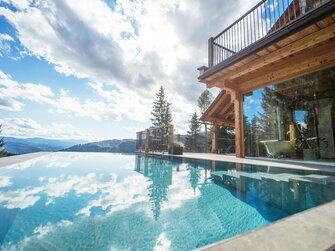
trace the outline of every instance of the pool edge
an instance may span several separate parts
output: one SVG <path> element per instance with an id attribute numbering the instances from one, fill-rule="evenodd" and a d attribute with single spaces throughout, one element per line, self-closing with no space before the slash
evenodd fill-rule
<path id="1" fill-rule="evenodd" d="M 47 154 L 51 154 L 53 152 L 36 152 L 34 153 L 30 153 L 18 155 L 11 156 L 0 158 L 0 168 L 3 167 L 26 161 L 32 159 L 47 155 Z"/>
<path id="2" fill-rule="evenodd" d="M 212 154 L 204 153 L 206 154 L 192 153 L 185 153 L 182 155 L 176 155 L 165 153 L 154 152 L 150 152 L 146 155 L 157 156 L 175 157 L 182 158 L 193 159 L 215 161 L 221 162 L 238 163 L 248 165 L 255 165 L 277 167 L 287 169 L 292 169 L 312 171 L 319 171 L 324 172 L 335 173 L 335 163 L 312 163 L 304 161 L 300 161 L 294 162 L 285 160 L 279 161 L 281 160 L 269 160 L 250 158 L 238 158 L 230 156 L 224 155 Z M 135 154 L 144 154 L 139 152 L 138 152 Z"/>
<path id="3" fill-rule="evenodd" d="M 335 247 L 335 229 L 334 225 L 335 221 L 335 200 L 317 207 L 312 208 L 285 218 L 263 227 L 231 238 L 207 245 L 195 250 L 200 251 L 237 250 L 235 251 L 244 250 L 262 251 L 265 250 L 277 251 L 282 250 L 333 250 Z"/>

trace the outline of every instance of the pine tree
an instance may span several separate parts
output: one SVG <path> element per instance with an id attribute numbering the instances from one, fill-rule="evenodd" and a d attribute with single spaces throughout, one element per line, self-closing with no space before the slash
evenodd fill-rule
<path id="1" fill-rule="evenodd" d="M 172 123 L 172 115 L 170 107 L 171 105 L 167 100 L 165 93 L 165 90 L 162 85 L 156 95 L 156 100 L 155 100 L 153 105 L 151 114 L 152 116 L 151 120 L 154 126 L 156 127 L 160 127 L 167 126 Z"/>
<path id="2" fill-rule="evenodd" d="M 186 148 L 187 148 L 192 151 L 196 150 L 197 148 L 198 139 L 201 128 L 201 124 L 199 120 L 199 118 L 196 112 L 195 111 L 191 118 L 189 126 L 189 130 L 187 132 L 186 144 Z"/>
<path id="3" fill-rule="evenodd" d="M 198 106 L 202 115 L 204 114 L 209 107 L 213 100 L 213 96 L 211 92 L 210 93 L 207 89 L 199 96 L 198 101 Z M 204 122 L 205 127 L 205 131 L 206 145 L 208 142 L 208 133 L 207 124 L 208 123 Z M 207 147 L 205 148 L 208 148 L 208 144 Z"/>
<path id="4" fill-rule="evenodd" d="M 207 89 L 199 96 L 198 101 L 198 106 L 200 110 L 201 114 L 203 114 L 208 108 L 212 102 L 213 98 L 213 96 L 211 92 L 210 93 Z"/>
<path id="5" fill-rule="evenodd" d="M 7 156 L 7 152 L 4 147 L 5 145 L 5 143 L 2 137 L 0 140 L 0 157 L 2 157 Z M 0 135 L 1 133 L 1 129 L 2 125 L 0 125 Z"/>

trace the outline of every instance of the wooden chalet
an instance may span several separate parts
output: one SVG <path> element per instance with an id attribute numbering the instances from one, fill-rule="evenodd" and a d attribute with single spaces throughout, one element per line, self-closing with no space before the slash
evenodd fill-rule
<path id="1" fill-rule="evenodd" d="M 220 125 L 234 125 L 235 131 L 236 157 L 250 156 L 291 157 L 307 152 L 302 158 L 335 159 L 335 91 L 334 67 L 335 63 L 335 0 L 263 0 L 248 12 L 215 37 L 209 39 L 208 46 L 208 67 L 199 68 L 200 72 L 199 81 L 205 84 L 208 88 L 215 87 L 221 88 L 221 92 L 201 118 L 202 120 L 213 124 L 215 128 Z M 216 151 L 214 139 L 212 150 Z M 251 109 L 260 109 L 257 114 Z M 250 139 L 244 135 L 250 133 Z M 326 140 L 329 146 L 323 146 Z M 244 121 L 245 116 L 251 120 Z M 253 104 L 246 102 L 254 100 Z M 290 91 L 283 92 L 285 88 Z M 292 101 L 295 97 L 296 102 Z"/>

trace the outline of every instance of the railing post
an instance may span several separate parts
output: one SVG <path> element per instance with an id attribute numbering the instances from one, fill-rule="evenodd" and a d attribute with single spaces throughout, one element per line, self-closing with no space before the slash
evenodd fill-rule
<path id="1" fill-rule="evenodd" d="M 148 153 L 149 152 L 150 144 L 150 129 L 147 129 L 146 132 L 146 140 L 145 149 L 145 153 Z"/>
<path id="2" fill-rule="evenodd" d="M 305 0 L 300 0 L 301 15 L 304 15 L 307 11 L 307 1 Z"/>
<path id="3" fill-rule="evenodd" d="M 214 53 L 213 47 L 214 43 L 214 39 L 212 36 L 210 39 L 209 37 L 208 44 L 208 66 L 209 68 L 213 67 Z"/>

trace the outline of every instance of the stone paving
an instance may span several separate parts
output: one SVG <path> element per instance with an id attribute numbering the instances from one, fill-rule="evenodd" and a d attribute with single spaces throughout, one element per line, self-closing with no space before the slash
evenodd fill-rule
<path id="1" fill-rule="evenodd" d="M 255 251 L 279 251 L 286 250 L 295 251 L 307 250 L 312 251 L 329 250 L 335 250 L 335 201 L 305 211 L 286 218 L 264 227 L 236 237 L 209 245 L 198 250 L 215 251 L 223 250 L 238 251 L 252 250 Z"/>

